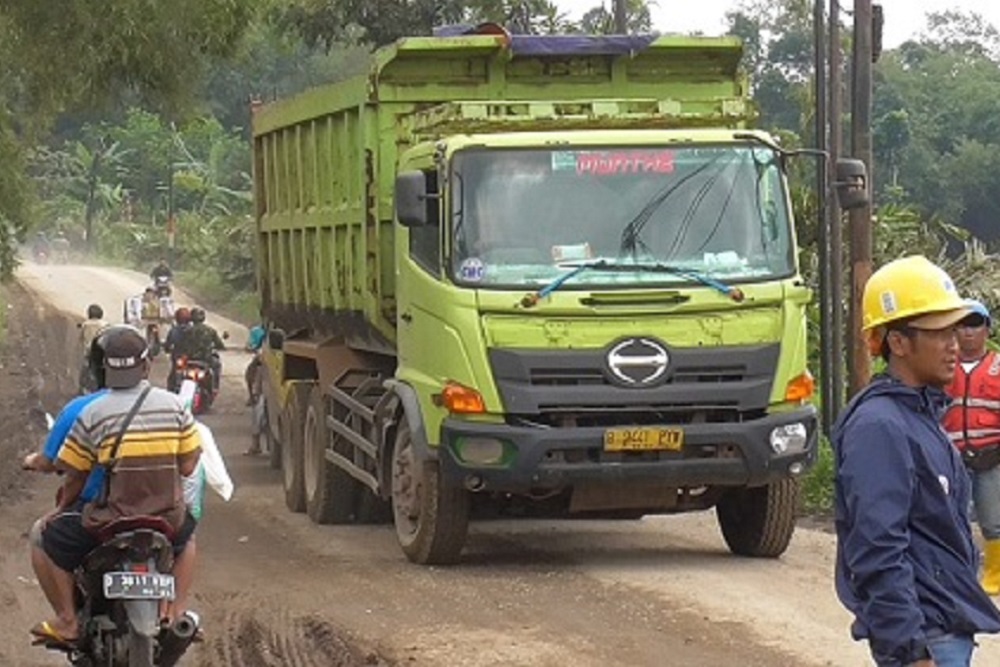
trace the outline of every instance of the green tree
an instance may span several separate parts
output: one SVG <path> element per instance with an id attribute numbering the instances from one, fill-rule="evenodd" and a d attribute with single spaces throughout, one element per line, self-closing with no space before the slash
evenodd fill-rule
<path id="1" fill-rule="evenodd" d="M 616 32 L 614 19 L 613 6 L 608 6 L 604 2 L 583 14 L 580 24 L 580 29 L 583 33 L 600 34 L 612 34 Z M 648 33 L 651 29 L 651 18 L 649 4 L 646 0 L 626 0 L 626 25 L 629 33 Z"/>
<path id="2" fill-rule="evenodd" d="M 811 134 L 811 85 L 813 70 L 812 0 L 782 0 L 772 3 L 759 0 L 744 0 L 735 10 L 727 13 L 729 33 L 742 38 L 746 46 L 744 64 L 750 74 L 754 97 L 761 114 L 760 124 L 767 129 L 787 129 L 805 135 Z"/>

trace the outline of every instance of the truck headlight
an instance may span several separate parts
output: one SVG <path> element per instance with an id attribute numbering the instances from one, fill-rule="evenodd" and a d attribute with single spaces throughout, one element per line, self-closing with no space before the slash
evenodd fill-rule
<path id="1" fill-rule="evenodd" d="M 773 429 L 770 434 L 770 445 L 775 454 L 782 454 L 804 450 L 808 442 L 808 431 L 806 427 L 803 423 L 794 423 L 786 425 L 780 426 Z"/>

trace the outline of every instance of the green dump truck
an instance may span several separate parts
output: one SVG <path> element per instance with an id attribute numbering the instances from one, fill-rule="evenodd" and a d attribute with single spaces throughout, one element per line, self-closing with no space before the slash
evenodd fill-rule
<path id="1" fill-rule="evenodd" d="M 634 517 L 715 508 L 724 539 L 736 555 L 776 557 L 784 551 L 794 530 L 798 480 L 816 456 L 817 421 L 806 357 L 806 307 L 811 295 L 801 279 L 785 169 L 788 155 L 766 134 L 748 129 L 754 113 L 740 69 L 741 44 L 730 38 L 528 37 L 468 35 L 405 39 L 375 53 L 368 75 L 253 109 L 254 175 L 262 311 L 270 332 L 264 355 L 266 404 L 288 507 L 320 523 L 392 521 L 405 556 L 418 563 L 450 563 L 460 558 L 471 515 Z"/>

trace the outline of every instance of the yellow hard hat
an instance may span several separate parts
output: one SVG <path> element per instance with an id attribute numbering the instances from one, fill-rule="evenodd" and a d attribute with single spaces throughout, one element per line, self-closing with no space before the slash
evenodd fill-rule
<path id="1" fill-rule="evenodd" d="M 912 323 L 916 328 L 931 329 L 943 329 L 955 324 L 969 314 L 970 310 L 965 302 L 959 295 L 952 280 L 945 271 L 922 256 L 909 256 L 889 262 L 873 273 L 865 286 L 863 296 L 863 330 L 868 331 L 897 320 L 916 318 Z"/>

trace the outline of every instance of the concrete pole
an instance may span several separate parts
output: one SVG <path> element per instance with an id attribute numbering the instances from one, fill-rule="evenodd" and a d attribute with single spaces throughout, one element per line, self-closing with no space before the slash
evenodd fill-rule
<path id="1" fill-rule="evenodd" d="M 868 383 L 871 373 L 871 363 L 866 344 L 861 334 L 862 318 L 862 295 L 864 286 L 872 272 L 872 204 L 850 211 L 851 293 L 849 325 L 850 376 L 849 389 L 852 396 Z M 868 171 L 869 193 L 874 193 L 872 166 L 872 141 L 871 126 L 872 102 L 872 0 L 854 0 L 854 32 L 852 106 L 852 152 L 854 157 L 863 161 Z"/>

